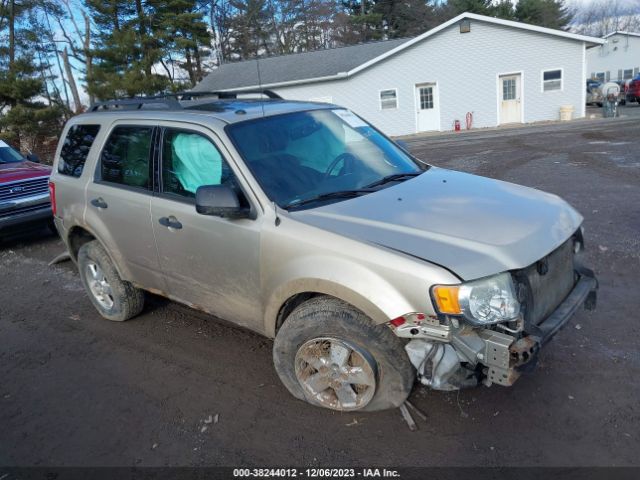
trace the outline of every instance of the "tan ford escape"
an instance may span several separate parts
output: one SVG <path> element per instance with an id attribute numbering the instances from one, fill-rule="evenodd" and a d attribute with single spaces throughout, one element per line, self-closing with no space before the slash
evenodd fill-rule
<path id="1" fill-rule="evenodd" d="M 282 382 L 295 397 L 334 410 L 378 410 L 402 405 L 416 380 L 436 390 L 451 390 L 482 384 L 512 385 L 522 372 L 534 366 L 538 351 L 582 305 L 594 308 L 597 284 L 592 272 L 579 263 L 583 248 L 582 217 L 559 197 L 529 188 L 423 164 L 352 112 L 334 105 L 286 101 L 267 91 L 250 99 L 231 93 L 188 94 L 99 104 L 68 122 L 59 145 L 50 187 L 56 226 L 79 270 L 90 299 L 103 317 L 122 322 L 143 311 L 144 291 L 160 294 L 274 338 L 273 360 Z"/>

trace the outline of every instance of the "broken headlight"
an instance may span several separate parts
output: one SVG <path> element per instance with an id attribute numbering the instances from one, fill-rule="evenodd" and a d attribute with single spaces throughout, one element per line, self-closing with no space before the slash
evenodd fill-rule
<path id="1" fill-rule="evenodd" d="M 520 304 L 517 298 L 516 290 L 511 276 L 508 272 L 456 285 L 437 285 L 431 288 L 431 292 L 434 303 L 440 314 L 461 316 L 473 325 L 487 325 L 516 320 L 520 312 Z"/>

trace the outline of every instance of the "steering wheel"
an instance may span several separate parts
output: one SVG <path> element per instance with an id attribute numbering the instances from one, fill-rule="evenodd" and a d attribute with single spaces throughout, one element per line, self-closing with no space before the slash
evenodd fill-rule
<path id="1" fill-rule="evenodd" d="M 348 170 L 352 170 L 353 163 L 356 159 L 354 155 L 348 152 L 344 152 L 337 156 L 331 163 L 326 170 L 324 174 L 323 180 L 328 179 L 333 171 L 340 162 L 344 161 L 345 166 Z"/>

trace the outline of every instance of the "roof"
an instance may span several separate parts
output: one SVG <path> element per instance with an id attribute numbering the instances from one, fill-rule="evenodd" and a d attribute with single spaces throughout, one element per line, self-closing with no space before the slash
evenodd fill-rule
<path id="1" fill-rule="evenodd" d="M 640 37 L 640 33 L 631 32 L 623 31 L 615 31 L 613 32 L 608 34 L 601 38 L 606 39 L 617 34 L 621 35 L 628 36 Z"/>
<path id="2" fill-rule="evenodd" d="M 258 85 L 277 84 L 283 81 L 294 81 L 327 77 L 334 77 L 347 72 L 368 61 L 410 40 L 407 38 L 367 43 L 350 46 L 263 58 L 258 60 L 251 60 L 224 64 L 213 71 L 195 87 L 193 91 L 224 90 Z M 258 78 L 258 65 L 260 70 L 260 75 Z"/>
<path id="3" fill-rule="evenodd" d="M 588 47 L 606 43 L 603 39 L 506 20 L 470 13 L 463 13 L 450 20 L 414 38 L 393 40 L 361 44 L 352 46 L 323 50 L 224 64 L 215 69 L 194 88 L 195 91 L 213 90 L 269 88 L 347 78 L 440 32 L 464 19 L 470 19 L 586 43 Z M 258 64 L 260 73 L 258 77 Z"/>

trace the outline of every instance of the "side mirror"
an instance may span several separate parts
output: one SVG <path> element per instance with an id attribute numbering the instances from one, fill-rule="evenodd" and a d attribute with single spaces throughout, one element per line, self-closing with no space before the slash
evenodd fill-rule
<path id="1" fill-rule="evenodd" d="M 249 208 L 242 208 L 237 194 L 231 187 L 224 185 L 207 185 L 199 187 L 196 191 L 196 210 L 199 214 L 235 219 L 251 217 Z"/>
<path id="2" fill-rule="evenodd" d="M 32 153 L 27 155 L 26 154 L 26 159 L 34 163 L 41 163 L 41 161 L 38 155 Z"/>

